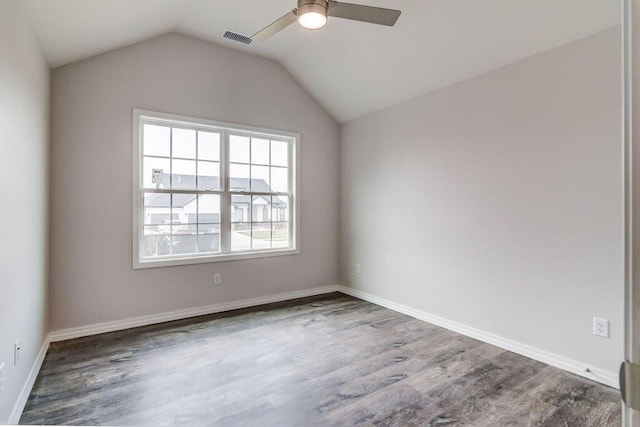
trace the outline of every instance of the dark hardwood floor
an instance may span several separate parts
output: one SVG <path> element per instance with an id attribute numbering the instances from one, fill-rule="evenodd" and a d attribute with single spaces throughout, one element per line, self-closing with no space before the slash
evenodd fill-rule
<path id="1" fill-rule="evenodd" d="M 338 293 L 88 337 L 52 344 L 22 416 L 21 424 L 192 426 L 303 426 L 307 425 L 462 426 L 621 426 L 620 404 L 617 391 L 541 363 L 366 302 Z"/>

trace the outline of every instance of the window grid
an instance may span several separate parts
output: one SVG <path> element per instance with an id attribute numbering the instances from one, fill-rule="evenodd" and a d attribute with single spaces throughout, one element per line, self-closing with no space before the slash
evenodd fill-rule
<path id="1" fill-rule="evenodd" d="M 294 139 L 289 137 L 274 137 L 274 135 L 239 132 L 219 128 L 211 129 L 198 126 L 175 126 L 169 122 L 157 123 L 154 119 L 148 120 L 141 119 L 139 123 L 141 140 L 140 144 L 141 152 L 140 159 L 151 158 L 169 160 L 169 189 L 157 184 L 154 189 L 139 185 L 142 197 L 146 193 L 170 193 L 170 205 L 169 234 L 170 242 L 168 259 L 176 255 L 196 257 L 201 254 L 227 254 L 238 253 L 232 249 L 231 237 L 235 221 L 231 220 L 233 206 L 232 199 L 233 195 L 242 195 L 249 198 L 249 212 L 247 213 L 249 241 L 249 252 L 271 251 L 274 247 L 274 226 L 287 226 L 287 246 L 278 246 L 277 249 L 295 249 L 293 229 L 294 219 L 292 212 L 293 205 L 292 180 L 292 159 Z M 248 163 L 234 162 L 248 167 L 248 191 L 235 191 L 230 188 L 230 166 L 231 135 L 248 138 Z M 170 157 L 154 154 L 144 155 L 144 128 L 145 124 L 169 127 L 169 149 Z M 177 194 L 193 194 L 195 198 L 195 223 L 188 222 L 178 225 L 174 224 L 174 212 L 176 208 L 173 196 Z M 195 158 L 173 156 L 175 149 L 174 129 L 184 129 L 193 130 L 195 135 Z M 194 161 L 195 165 L 195 188 L 173 188 L 178 185 L 175 181 L 176 172 L 174 160 Z M 208 132 L 216 134 L 218 138 L 218 161 L 200 159 L 200 132 Z M 218 223 L 210 222 L 200 222 L 201 195 L 218 195 Z M 200 161 L 204 163 L 216 164 L 219 172 L 217 190 L 201 190 Z M 190 231 L 195 228 L 195 248 L 193 252 L 186 253 L 174 250 L 175 239 L 179 234 L 179 227 L 183 227 Z M 288 143 L 288 166 L 272 165 L 274 141 Z M 254 181 L 254 172 L 252 166 L 268 167 L 268 191 L 257 191 Z M 268 145 L 268 164 L 257 161 L 253 162 L 254 139 L 264 139 Z M 287 192 L 272 191 L 274 167 L 288 172 Z M 218 233 L 218 252 L 201 247 L 201 237 L 217 227 Z M 262 213 L 268 212 L 268 221 L 262 220 L 258 221 L 259 216 L 253 217 L 254 198 L 261 195 L 267 199 L 267 207 Z M 273 201 L 278 198 L 286 200 L 287 213 L 284 222 L 279 213 L 276 219 Z M 261 245 L 257 245 L 255 237 L 260 225 L 268 224 L 268 240 L 263 237 Z M 146 221 L 140 221 L 141 227 L 140 236 L 144 236 Z M 143 183 L 142 174 L 139 174 L 139 183 Z"/>

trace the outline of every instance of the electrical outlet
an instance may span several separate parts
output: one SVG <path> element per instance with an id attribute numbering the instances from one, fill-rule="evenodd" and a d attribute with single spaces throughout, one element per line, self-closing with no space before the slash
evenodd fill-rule
<path id="1" fill-rule="evenodd" d="M 20 358 L 20 352 L 21 348 L 20 345 L 20 341 L 21 340 L 17 339 L 14 344 L 14 366 L 18 366 L 18 365 Z"/>
<path id="2" fill-rule="evenodd" d="M 213 277 L 213 284 L 216 285 L 221 285 L 221 274 L 219 273 L 215 273 Z"/>
<path id="3" fill-rule="evenodd" d="M 361 264 L 357 263 L 356 266 L 356 274 L 361 274 Z"/>
<path id="4" fill-rule="evenodd" d="M 593 334 L 597 336 L 606 337 L 604 338 L 609 338 L 609 320 L 595 317 L 593 319 Z"/>
<path id="5" fill-rule="evenodd" d="M 0 393 L 3 391 L 4 387 L 4 366 L 5 366 L 4 362 L 2 363 L 0 363 Z"/>

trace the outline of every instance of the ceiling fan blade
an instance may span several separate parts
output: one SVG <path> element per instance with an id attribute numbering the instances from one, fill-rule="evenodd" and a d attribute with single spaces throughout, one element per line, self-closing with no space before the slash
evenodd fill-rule
<path id="1" fill-rule="evenodd" d="M 297 9 L 293 9 L 293 10 L 283 16 L 259 31 L 250 38 L 253 40 L 264 40 L 270 37 L 285 28 L 289 25 L 296 21 L 297 17 Z"/>
<path id="2" fill-rule="evenodd" d="M 330 16 L 359 21 L 389 26 L 394 26 L 402 11 L 396 10 L 341 2 L 329 0 L 328 9 L 328 15 Z"/>

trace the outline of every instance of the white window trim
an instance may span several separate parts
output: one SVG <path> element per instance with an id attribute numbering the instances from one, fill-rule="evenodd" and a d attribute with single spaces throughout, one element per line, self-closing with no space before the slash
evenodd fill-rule
<path id="1" fill-rule="evenodd" d="M 133 109 L 132 190 L 133 197 L 132 206 L 132 269 L 139 269 L 183 265 L 207 263 L 291 255 L 300 254 L 300 217 L 299 200 L 300 178 L 298 170 L 300 159 L 300 134 L 293 132 L 269 129 L 231 123 L 139 109 Z M 205 126 L 236 132 L 289 138 L 293 140 L 291 152 L 290 177 L 290 191 L 292 198 L 290 217 L 293 223 L 290 227 L 292 248 L 282 249 L 270 249 L 241 252 L 199 255 L 191 255 L 184 257 L 177 257 L 149 260 L 140 258 L 141 238 L 141 225 L 143 220 L 142 199 L 143 188 L 142 165 L 143 159 L 141 153 L 142 143 L 140 122 L 144 119 L 150 119 L 156 121 L 166 120 L 168 123 Z M 227 159 L 221 159 L 221 179 L 227 180 Z M 230 218 L 226 225 L 224 218 L 221 223 L 221 227 L 230 226 Z M 221 209 L 231 208 L 223 200 Z M 222 154 L 227 157 L 226 148 L 222 148 Z M 228 185 L 225 181 L 224 187 L 226 190 Z"/>

